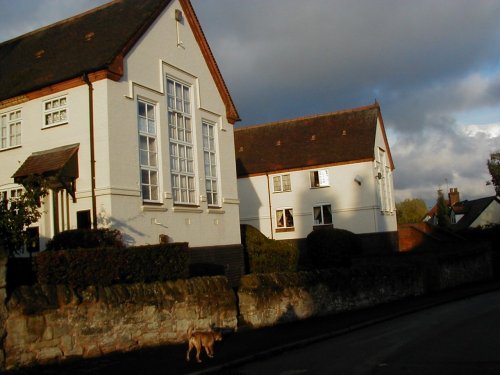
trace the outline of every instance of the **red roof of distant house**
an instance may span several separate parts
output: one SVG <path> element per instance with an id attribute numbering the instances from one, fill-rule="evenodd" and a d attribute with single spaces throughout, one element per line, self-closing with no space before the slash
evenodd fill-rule
<path id="1" fill-rule="evenodd" d="M 235 129 L 235 148 L 238 177 L 287 170 L 298 169 L 324 165 L 342 164 L 374 160 L 374 152 L 377 120 L 380 120 L 385 139 L 385 133 L 379 105 L 375 104 L 347 110 L 275 122 L 259 125 Z M 387 144 L 387 152 L 393 170 L 392 158 Z"/>

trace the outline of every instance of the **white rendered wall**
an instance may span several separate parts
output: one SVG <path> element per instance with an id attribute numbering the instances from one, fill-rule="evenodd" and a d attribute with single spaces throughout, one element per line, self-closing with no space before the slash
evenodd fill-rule
<path id="1" fill-rule="evenodd" d="M 124 59 L 124 75 L 120 81 L 102 80 L 93 83 L 96 189 L 97 214 L 99 227 L 113 227 L 121 230 L 128 243 L 136 245 L 158 243 L 160 233 L 168 235 L 172 241 L 189 242 L 191 247 L 240 244 L 239 210 L 234 153 L 233 125 L 227 122 L 226 109 L 186 18 L 179 28 L 183 46 L 177 46 L 177 27 L 174 15 L 175 9 L 182 9 L 176 0 L 159 17 Z M 0 114 L 22 108 L 22 146 L 0 152 L 0 191 L 15 187 L 11 177 L 26 158 L 34 152 L 76 143 L 81 144 L 78 155 L 79 177 L 76 182 L 77 203 L 69 202 L 70 217 L 69 228 L 76 228 L 76 211 L 91 209 L 90 147 L 89 128 L 89 87 L 82 82 L 81 86 L 38 99 L 0 110 Z M 164 82 L 167 73 L 192 85 L 193 121 L 196 156 L 198 203 L 195 207 L 175 207 L 170 193 L 170 171 Z M 137 97 L 153 101 L 157 106 L 160 175 L 162 179 L 160 189 L 162 200 L 158 205 L 143 205 L 140 189 L 137 113 Z M 201 126 L 202 119 L 217 124 L 217 146 L 220 207 L 209 210 L 205 199 L 204 171 Z M 43 129 L 42 101 L 64 95 L 68 97 L 68 124 Z M 39 223 L 42 245 L 53 236 L 49 197 L 47 197 L 43 216 Z"/>
<path id="2" fill-rule="evenodd" d="M 395 209 L 390 212 L 381 212 L 380 199 L 374 161 L 330 166 L 318 166 L 317 168 L 289 171 L 238 179 L 239 194 L 241 198 L 240 215 L 242 223 L 253 225 L 268 237 L 276 239 L 296 239 L 305 238 L 313 229 L 313 207 L 322 204 L 330 204 L 332 208 L 334 227 L 351 231 L 355 233 L 373 233 L 397 231 L 397 227 Z M 275 210 L 293 208 L 294 226 L 294 231 L 276 231 L 277 226 Z M 326 187 L 316 188 L 310 188 L 310 171 L 326 169 L 328 173 L 330 185 Z M 289 174 L 291 181 L 291 192 L 273 193 L 273 177 L 282 174 Z M 381 147 L 387 151 L 387 146 L 384 142 L 379 124 L 376 137 L 375 148 Z M 393 184 L 391 175 L 390 184 L 391 194 L 393 194 Z M 269 195 L 271 203 L 269 206 Z"/>

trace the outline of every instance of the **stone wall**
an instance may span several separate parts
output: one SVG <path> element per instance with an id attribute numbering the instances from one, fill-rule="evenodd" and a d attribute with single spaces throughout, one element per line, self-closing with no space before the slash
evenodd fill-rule
<path id="1" fill-rule="evenodd" d="M 8 315 L 5 302 L 7 298 L 7 265 L 8 255 L 6 251 L 0 246 L 0 372 L 4 369 L 5 365 L 5 361 L 4 342 L 6 333 L 5 328 L 5 323 L 7 319 Z"/>
<path id="2" fill-rule="evenodd" d="M 243 322 L 251 327 L 256 328 L 318 316 L 359 309 L 407 297 L 420 295 L 425 292 L 425 278 L 423 274 L 409 268 L 395 272 L 382 274 L 372 273 L 367 270 L 356 269 L 343 271 L 327 270 L 301 272 L 293 274 L 264 274 L 244 276 L 238 293 L 240 304 L 240 315 Z"/>
<path id="3" fill-rule="evenodd" d="M 91 287 L 78 291 L 62 285 L 53 286 L 43 285 L 16 288 L 7 304 L 9 314 L 6 324 L 7 335 L 4 342 L 6 368 L 65 359 L 71 357 L 93 357 L 117 351 L 123 352 L 156 345 L 182 342 L 186 340 L 186 332 L 189 326 L 201 329 L 207 329 L 211 326 L 235 329 L 237 325 L 236 297 L 226 277 L 216 276 L 169 282 L 145 284 L 118 285 L 107 287 Z"/>
<path id="4" fill-rule="evenodd" d="M 385 266 L 380 264 L 371 268 L 369 264 L 343 271 L 335 270 L 326 270 L 280 274 L 261 274 L 247 275 L 242 278 L 238 293 L 241 322 L 253 328 L 257 328 L 312 317 L 359 309 L 408 297 L 478 281 L 492 279 L 493 273 L 491 252 L 481 251 L 445 260 L 430 256 L 420 263 L 394 264 Z"/>
<path id="5" fill-rule="evenodd" d="M 206 329 L 212 326 L 234 330 L 242 325 L 257 328 L 318 316 L 359 309 L 387 302 L 476 281 L 491 279 L 493 274 L 491 253 L 486 251 L 469 251 L 447 256 L 430 254 L 418 260 L 399 263 L 388 258 L 370 259 L 347 270 L 323 270 L 293 273 L 257 274 L 243 276 L 236 296 L 231 284 L 226 276 L 200 277 L 184 280 L 146 284 L 115 285 L 108 287 L 89 287 L 82 290 L 76 290 L 63 285 L 37 285 L 16 288 L 6 301 L 5 271 L 7 258 L 0 253 L 0 345 L 0 370 L 62 360 L 72 357 L 93 357 L 115 352 L 121 352 L 159 345 L 185 342 L 187 327 Z"/>

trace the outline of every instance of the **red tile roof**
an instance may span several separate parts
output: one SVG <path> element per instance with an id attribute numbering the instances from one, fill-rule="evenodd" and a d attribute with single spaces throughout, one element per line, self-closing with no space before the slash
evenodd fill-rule
<path id="1" fill-rule="evenodd" d="M 377 126 L 377 119 L 379 119 L 383 128 L 379 105 L 377 103 L 368 106 L 318 115 L 235 129 L 235 148 L 238 177 L 288 170 L 306 168 L 317 166 L 349 163 L 374 160 L 375 137 Z M 388 155 L 390 159 L 390 151 L 387 146 Z"/>
<path id="2" fill-rule="evenodd" d="M 36 175 L 53 176 L 57 175 L 65 177 L 78 178 L 78 166 L 77 153 L 79 148 L 79 144 L 74 144 L 37 152 L 30 155 L 12 177 L 13 177 L 16 182 L 21 182 L 22 179 L 30 175 Z"/>

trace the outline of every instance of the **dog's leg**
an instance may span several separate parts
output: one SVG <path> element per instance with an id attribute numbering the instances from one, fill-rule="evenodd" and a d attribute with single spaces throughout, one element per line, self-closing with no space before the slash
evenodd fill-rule
<path id="1" fill-rule="evenodd" d="M 200 363 L 203 361 L 200 359 L 200 355 L 202 350 L 201 343 L 197 343 L 195 344 L 196 352 L 196 359 L 198 363 Z"/>
<path id="2" fill-rule="evenodd" d="M 207 345 L 206 347 L 205 345 L 205 350 L 208 357 L 213 358 L 213 351 L 212 347 L 211 347 Z"/>
<path id="3" fill-rule="evenodd" d="M 190 351 L 192 350 L 193 346 L 191 340 L 189 340 L 188 350 L 186 354 L 186 359 L 189 363 L 190 359 Z"/>

